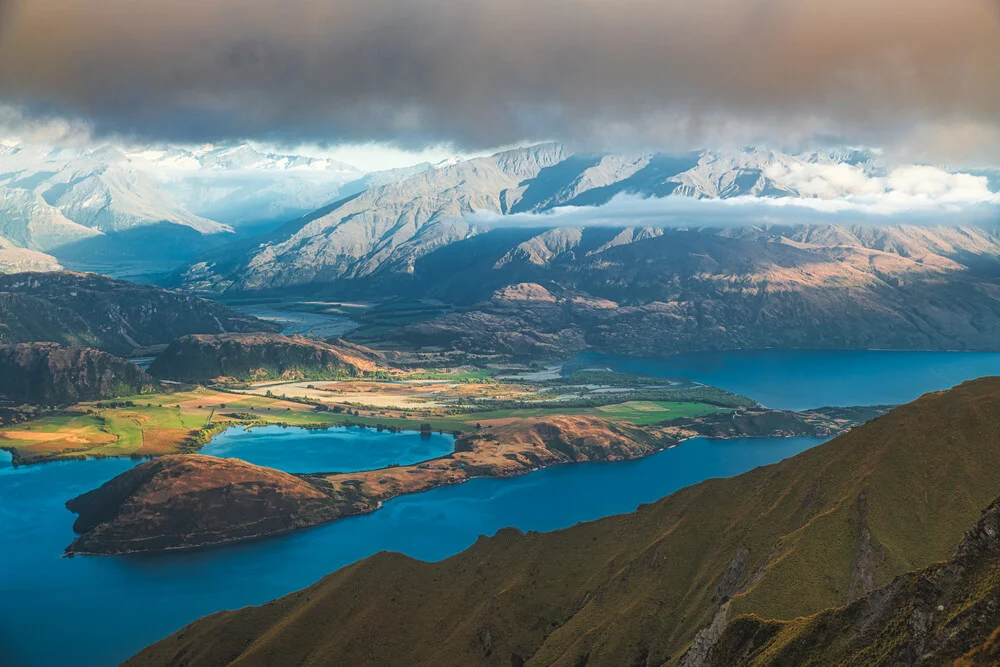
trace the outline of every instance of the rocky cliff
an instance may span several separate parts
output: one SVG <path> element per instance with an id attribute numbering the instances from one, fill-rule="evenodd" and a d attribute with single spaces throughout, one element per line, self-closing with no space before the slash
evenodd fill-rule
<path id="1" fill-rule="evenodd" d="M 157 382 L 138 367 L 123 359 L 94 349 L 79 347 L 67 347 L 52 343 L 0 345 L 0 400 L 12 404 L 55 405 L 97 400 L 137 394 L 155 390 L 159 386 Z"/>
<path id="2" fill-rule="evenodd" d="M 175 341 L 154 361 L 149 370 L 152 375 L 178 381 L 201 381 L 219 378 L 230 378 L 243 381 L 318 379 L 360 376 L 377 370 L 377 354 L 365 348 L 341 341 L 328 342 L 296 336 L 289 337 L 276 334 L 218 334 L 214 335 L 188 335 Z"/>
<path id="3" fill-rule="evenodd" d="M 95 274 L 61 272 L 57 273 L 23 273 L 0 276 L 0 343 L 48 341 L 71 345 L 82 345 L 125 356 L 137 349 L 166 344 L 180 336 L 193 333 L 276 331 L 279 327 L 271 323 L 238 313 L 222 305 L 187 294 L 134 284 Z"/>

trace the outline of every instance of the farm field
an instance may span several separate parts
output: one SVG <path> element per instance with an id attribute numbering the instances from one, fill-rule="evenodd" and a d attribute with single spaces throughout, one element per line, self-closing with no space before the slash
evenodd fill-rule
<path id="1" fill-rule="evenodd" d="M 572 396 L 579 403 L 558 404 L 565 398 L 531 382 L 499 382 L 489 377 L 490 371 L 451 372 L 416 372 L 397 381 L 329 381 L 270 383 L 241 388 L 199 387 L 175 392 L 129 397 L 113 401 L 83 403 L 22 423 L 0 428 L 0 449 L 11 451 L 17 464 L 86 457 L 148 457 L 196 450 L 229 425 L 276 424 L 315 428 L 349 425 L 407 430 L 427 429 L 453 433 L 504 426 L 520 419 L 561 415 L 594 417 L 642 427 L 681 417 L 695 417 L 732 410 L 692 398 L 687 401 L 625 400 L 636 388 L 627 386 L 627 376 L 622 376 L 621 394 L 587 393 Z"/>

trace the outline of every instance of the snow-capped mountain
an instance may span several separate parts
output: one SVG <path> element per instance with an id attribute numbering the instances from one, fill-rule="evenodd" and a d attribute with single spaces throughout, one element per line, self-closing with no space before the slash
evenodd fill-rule
<path id="1" fill-rule="evenodd" d="M 260 151 L 247 142 L 223 145 L 207 145 L 190 149 L 172 146 L 149 146 L 129 151 L 127 156 L 138 161 L 144 161 L 158 168 L 191 171 L 207 170 L 220 171 L 308 171 L 335 174 L 341 178 L 356 179 L 364 173 L 353 166 L 331 159 Z"/>
<path id="2" fill-rule="evenodd" d="M 4 202 L 4 220 L 9 239 L 16 236 L 11 227 L 19 226 L 26 248 L 50 249 L 63 244 L 67 236 L 85 236 L 89 234 L 120 232 L 141 226 L 164 223 L 188 227 L 202 234 L 232 232 L 230 227 L 194 214 L 179 204 L 155 179 L 132 162 L 125 154 L 108 145 L 92 150 L 65 150 L 16 145 L 10 146 L 0 158 L 0 201 Z"/>
<path id="3" fill-rule="evenodd" d="M 744 199 L 852 200 L 882 196 L 927 199 L 939 192 L 985 190 L 985 178 L 926 167 L 899 168 L 883 165 L 877 152 L 849 149 L 793 155 L 764 149 L 672 155 L 653 153 L 635 155 L 575 154 L 558 144 L 543 144 L 422 170 L 401 180 L 379 186 L 374 181 L 360 194 L 315 211 L 242 256 L 226 255 L 192 265 L 184 280 L 201 288 L 252 290 L 319 284 L 364 277 L 384 271 L 410 273 L 419 258 L 439 248 L 480 233 L 505 221 L 565 207 L 600 207 L 620 196 L 717 200 Z M 541 243 L 518 249 L 500 262 L 501 266 L 519 257 L 544 257 L 549 245 Z M 539 218 L 537 226 L 556 224 Z"/>
<path id="4" fill-rule="evenodd" d="M 124 251 L 135 262 L 152 245 L 172 248 L 161 259 L 168 261 L 187 251 L 189 256 L 225 242 L 234 232 L 245 237 L 268 231 L 328 204 L 375 187 L 382 187 L 436 167 L 428 163 L 367 174 L 347 164 L 332 159 L 262 151 L 247 143 L 192 147 L 153 145 L 126 148 L 111 146 L 58 147 L 23 143 L 14 137 L 0 140 L 0 237 L 7 246 L 54 253 L 84 267 L 94 258 L 104 263 Z"/>

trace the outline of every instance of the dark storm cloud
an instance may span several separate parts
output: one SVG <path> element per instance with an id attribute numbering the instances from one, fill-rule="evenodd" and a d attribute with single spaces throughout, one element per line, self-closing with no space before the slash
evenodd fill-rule
<path id="1" fill-rule="evenodd" d="M 769 138 L 787 142 L 823 133 L 867 141 L 890 141 L 915 129 L 934 131 L 953 126 L 995 138 L 1000 121 L 1000 18 L 993 0 L 373 0 L 0 0 L 0 101 L 82 117 L 104 132 L 126 132 L 194 140 L 241 136 L 342 141 L 387 140 L 413 145 L 445 140 L 470 149 L 528 139 L 553 138 L 589 143 L 698 145 Z"/>

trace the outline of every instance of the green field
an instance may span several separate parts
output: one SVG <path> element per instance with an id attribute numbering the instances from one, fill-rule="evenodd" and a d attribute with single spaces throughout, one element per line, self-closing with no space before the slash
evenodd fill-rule
<path id="1" fill-rule="evenodd" d="M 157 455 L 175 450 L 191 433 L 203 427 L 206 421 L 206 414 L 184 412 L 180 409 L 153 405 L 147 408 L 144 404 L 140 407 L 105 409 L 81 409 L 60 414 L 48 415 L 33 421 L 0 429 L 0 446 L 13 452 L 20 462 L 92 456 L 103 457 Z"/>
<path id="2" fill-rule="evenodd" d="M 497 419 L 528 418 L 555 415 L 584 415 L 593 416 L 613 421 L 622 421 L 640 425 L 656 424 L 668 420 L 683 417 L 693 417 L 720 412 L 730 412 L 728 409 L 702 403 L 632 401 L 623 403 L 597 407 L 577 408 L 529 408 L 486 411 L 466 414 L 455 417 L 464 421 L 484 421 Z"/>
<path id="3" fill-rule="evenodd" d="M 639 425 L 655 424 L 664 421 L 679 418 L 691 418 L 721 412 L 730 412 L 730 410 L 707 404 L 695 403 L 639 401 L 632 401 L 624 403 L 599 407 L 594 409 L 594 414 L 611 420 L 626 421 Z"/>
<path id="4" fill-rule="evenodd" d="M 727 411 L 720 407 L 698 402 L 635 401 L 592 407 L 552 407 L 499 409 L 452 414 L 385 414 L 388 410 L 353 408 L 365 414 L 349 415 L 350 407 L 341 412 L 315 410 L 312 404 L 283 400 L 278 398 L 200 388 L 190 391 L 129 397 L 116 401 L 83 404 L 27 422 L 0 429 L 0 448 L 12 451 L 19 463 L 81 457 L 149 456 L 195 450 L 228 422 L 236 424 L 247 421 L 309 427 L 352 425 L 418 430 L 425 424 L 435 431 L 454 433 L 474 430 L 482 422 L 561 415 L 585 415 L 642 426 L 680 417 L 691 417 Z M 439 374 L 453 381 L 487 382 L 490 372 L 473 370 Z"/>

